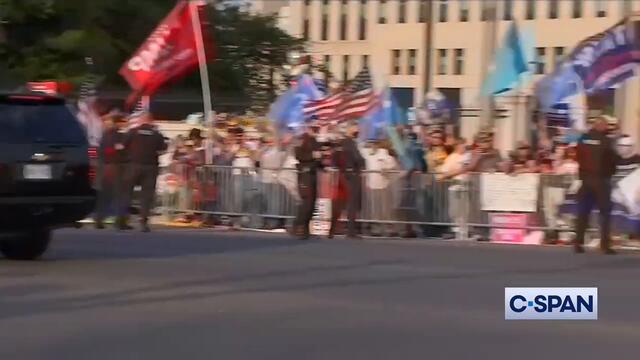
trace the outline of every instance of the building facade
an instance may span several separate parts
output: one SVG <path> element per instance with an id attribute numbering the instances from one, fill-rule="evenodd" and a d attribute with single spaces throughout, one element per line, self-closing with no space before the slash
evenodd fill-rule
<path id="1" fill-rule="evenodd" d="M 556 63 L 580 41 L 613 25 L 631 11 L 640 11 L 640 0 L 433 0 L 431 16 L 432 23 L 430 61 L 431 88 L 439 89 L 451 101 L 462 108 L 475 109 L 481 107 L 480 85 L 490 65 L 488 52 L 494 45 L 499 46 L 512 20 L 535 35 L 535 56 L 537 60 L 532 76 L 525 80 L 519 90 L 496 98 L 497 107 L 509 110 L 508 118 L 497 122 L 498 131 L 513 136 L 503 136 L 501 147 L 507 148 L 518 140 L 527 138 L 528 121 L 527 116 L 533 85 L 537 79 L 553 70 Z M 309 43 L 309 53 L 315 61 L 325 63 L 337 79 L 351 78 L 366 64 L 371 70 L 376 87 L 390 86 L 405 106 L 417 106 L 422 102 L 426 88 L 427 40 L 428 0 L 289 0 L 279 8 L 283 28 L 294 36 L 306 38 Z M 616 104 L 616 112 L 623 120 L 623 126 L 633 137 L 640 137 L 640 78 L 636 77 L 625 86 L 625 91 L 616 90 L 611 97 Z M 462 118 L 460 125 L 462 134 L 469 137 L 481 125 L 478 118 Z M 492 6 L 496 7 L 496 22 L 491 22 Z"/>

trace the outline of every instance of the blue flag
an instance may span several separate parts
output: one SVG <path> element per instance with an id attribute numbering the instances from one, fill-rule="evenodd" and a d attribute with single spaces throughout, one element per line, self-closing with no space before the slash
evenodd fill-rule
<path id="1" fill-rule="evenodd" d="M 365 116 L 364 115 L 360 122 L 361 128 L 361 135 L 366 139 L 371 140 L 384 138 L 386 133 L 385 129 L 387 125 L 404 125 L 408 123 L 408 118 L 406 113 L 399 106 L 397 102 L 391 93 L 390 89 L 387 87 L 379 94 L 378 94 L 376 103 Z"/>
<path id="2" fill-rule="evenodd" d="M 524 48 L 522 40 L 515 22 L 512 22 L 510 27 L 507 32 L 502 45 L 496 52 L 493 68 L 484 80 L 482 85 L 481 94 L 485 96 L 499 94 L 512 89 L 519 80 L 521 74 L 528 70 L 527 58 L 527 54 Z"/>
<path id="3" fill-rule="evenodd" d="M 397 102 L 391 93 L 390 89 L 387 86 L 378 96 L 376 105 L 360 120 L 361 136 L 368 140 L 376 140 L 384 138 L 388 138 L 402 165 L 405 169 L 409 169 L 413 166 L 407 151 L 406 145 L 397 130 L 395 125 L 407 123 L 407 114 L 402 111 Z"/>
<path id="4" fill-rule="evenodd" d="M 271 106 L 267 117 L 275 124 L 277 129 L 281 131 L 297 127 L 303 123 L 303 105 L 305 101 L 318 99 L 322 96 L 311 77 L 305 74 L 299 77 L 295 85 L 279 96 Z"/>

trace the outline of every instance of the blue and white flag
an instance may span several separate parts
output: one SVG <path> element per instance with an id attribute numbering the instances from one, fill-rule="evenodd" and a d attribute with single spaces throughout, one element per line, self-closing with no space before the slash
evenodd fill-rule
<path id="1" fill-rule="evenodd" d="M 603 32 L 589 38 L 580 43 L 569 56 L 573 69 L 582 81 L 585 92 L 590 94 L 607 89 L 633 76 L 640 61 L 640 34 L 636 34 L 633 27 L 634 24 L 624 20 Z"/>
<path id="2" fill-rule="evenodd" d="M 524 47 L 523 41 L 515 21 L 511 24 L 506 34 L 501 47 L 497 49 L 492 69 L 483 81 L 481 88 L 481 94 L 485 96 L 499 94 L 507 91 L 515 87 L 519 83 L 520 75 L 528 71 L 527 53 Z"/>
<path id="3" fill-rule="evenodd" d="M 313 79 L 308 75 L 304 74 L 299 77 L 294 85 L 278 97 L 275 102 L 271 105 L 270 110 L 267 116 L 275 124 L 277 129 L 281 131 L 286 131 L 297 128 L 304 123 L 303 108 L 304 101 L 319 99 L 322 95 L 316 86 Z"/>
<path id="4" fill-rule="evenodd" d="M 580 42 L 576 47 L 557 67 L 556 71 L 544 77 L 536 86 L 536 92 L 544 109 L 549 109 L 567 97 L 582 91 L 589 95 L 612 87 L 635 75 L 635 71 L 640 63 L 640 26 L 630 22 L 625 19 L 612 27 Z"/>
<path id="5" fill-rule="evenodd" d="M 377 96 L 371 110 L 360 119 L 360 133 L 362 137 L 368 140 L 380 139 L 386 137 L 386 132 L 385 128 L 389 126 L 404 125 L 408 123 L 407 114 L 400 107 L 397 101 L 387 86 Z"/>
<path id="6" fill-rule="evenodd" d="M 430 91 L 425 95 L 424 108 L 427 112 L 430 120 L 437 119 L 442 119 L 451 118 L 453 107 L 451 103 L 441 92 L 436 89 Z"/>

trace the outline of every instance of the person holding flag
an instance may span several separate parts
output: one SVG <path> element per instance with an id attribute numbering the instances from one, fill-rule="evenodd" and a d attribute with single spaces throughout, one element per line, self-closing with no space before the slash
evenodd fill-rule
<path id="1" fill-rule="evenodd" d="M 335 190 L 338 194 L 332 203 L 331 222 L 331 227 L 329 233 L 329 238 L 333 238 L 336 232 L 337 223 L 343 212 L 346 205 L 348 221 L 348 227 L 347 236 L 350 238 L 357 238 L 356 219 L 357 212 L 360 210 L 361 200 L 361 173 L 365 168 L 365 161 L 357 145 L 358 131 L 357 125 L 352 125 L 346 129 L 346 136 L 339 140 L 333 152 L 333 164 L 338 170 L 338 179 Z"/>
<path id="2" fill-rule="evenodd" d="M 309 239 L 310 234 L 309 226 L 314 212 L 317 195 L 317 171 L 321 164 L 320 163 L 321 156 L 320 151 L 320 146 L 316 139 L 317 128 L 307 125 L 305 132 L 300 136 L 300 143 L 295 149 L 295 156 L 298 162 L 298 188 L 301 201 L 298 207 L 297 214 L 295 221 L 295 233 L 303 240 Z"/>

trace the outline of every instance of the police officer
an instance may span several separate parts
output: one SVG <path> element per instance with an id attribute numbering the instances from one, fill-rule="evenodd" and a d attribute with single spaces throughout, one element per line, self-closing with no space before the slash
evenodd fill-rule
<path id="1" fill-rule="evenodd" d="M 600 248 L 606 255 L 615 253 L 610 247 L 610 216 L 612 204 L 611 199 L 611 179 L 616 169 L 616 163 L 617 157 L 615 152 L 613 140 L 607 136 L 608 123 L 604 116 L 596 120 L 591 130 L 584 135 L 577 148 L 579 168 L 579 176 L 583 184 L 577 194 L 578 208 L 578 214 L 576 236 L 574 247 L 576 253 L 583 253 L 584 236 L 588 225 L 591 211 L 595 202 L 600 212 Z"/>
<path id="2" fill-rule="evenodd" d="M 130 130 L 127 134 L 123 145 L 130 159 L 129 173 L 127 179 L 126 199 L 124 211 L 128 208 L 131 202 L 134 186 L 141 185 L 140 204 L 141 208 L 140 211 L 142 231 L 149 232 L 148 219 L 149 214 L 154 201 L 156 186 L 156 182 L 159 170 L 159 165 L 158 158 L 167 149 L 167 145 L 163 136 L 154 126 L 152 117 L 149 113 L 145 112 L 139 115 L 138 122 L 140 125 Z M 124 227 L 124 212 L 119 220 L 119 225 Z"/>
<path id="3" fill-rule="evenodd" d="M 298 162 L 298 188 L 301 202 L 298 208 L 294 226 L 296 234 L 302 239 L 309 239 L 309 225 L 313 215 L 317 194 L 317 171 L 320 165 L 320 146 L 316 139 L 316 128 L 309 126 L 301 136 L 299 145 L 295 149 L 295 156 Z"/>
<path id="4" fill-rule="evenodd" d="M 334 165 L 338 170 L 338 179 L 337 186 L 340 188 L 344 187 L 344 194 L 340 194 L 333 203 L 332 209 L 331 228 L 329 234 L 329 238 L 333 237 L 336 231 L 337 223 L 346 206 L 348 222 L 347 237 L 352 238 L 357 238 L 356 219 L 357 212 L 360 210 L 361 200 L 361 172 L 365 167 L 365 161 L 358 148 L 356 141 L 358 134 L 357 126 L 353 126 L 346 130 L 346 136 L 339 140 L 333 154 L 333 161 Z"/>
<path id="5" fill-rule="evenodd" d="M 126 119 L 120 114 L 113 114 L 105 122 L 105 130 L 102 136 L 98 151 L 98 155 L 101 162 L 102 168 L 100 179 L 101 187 L 98 197 L 96 209 L 95 220 L 96 228 L 103 230 L 104 226 L 103 222 L 110 209 L 118 211 L 122 208 L 123 194 L 125 191 L 124 180 L 126 173 L 126 155 L 123 150 L 123 145 L 125 134 Z"/>

